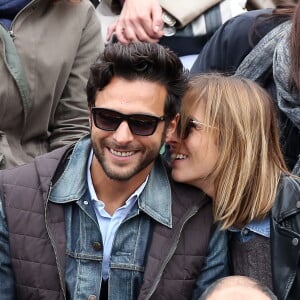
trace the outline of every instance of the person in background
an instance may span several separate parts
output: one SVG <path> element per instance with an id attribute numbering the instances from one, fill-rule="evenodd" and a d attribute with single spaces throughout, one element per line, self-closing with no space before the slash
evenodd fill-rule
<path id="1" fill-rule="evenodd" d="M 115 39 L 124 44 L 134 41 L 138 41 L 157 42 L 169 48 L 179 56 L 186 68 L 190 68 L 195 60 L 199 51 L 220 25 L 231 17 L 244 12 L 246 0 L 225 0 L 227 1 L 214 0 L 192 1 L 194 0 L 176 2 L 168 0 L 146 0 L 142 1 L 136 0 L 102 0 L 97 9 L 101 21 L 103 37 L 108 40 Z"/>
<path id="2" fill-rule="evenodd" d="M 143 1 L 133 0 L 125 1 L 120 1 L 123 5 L 121 10 L 120 15 L 117 21 L 110 25 L 108 29 L 107 39 L 110 39 L 113 33 L 116 34 L 118 41 L 125 44 L 131 41 L 135 41 L 158 42 L 163 35 L 163 24 L 162 14 L 163 10 L 158 0 L 149 0 Z"/>
<path id="3" fill-rule="evenodd" d="M 233 300 L 231 299 L 240 300 L 276 300 L 278 299 L 269 288 L 263 285 L 258 281 L 246 276 L 240 276 L 236 275 L 234 276 L 230 276 L 219 279 L 206 289 L 205 293 L 203 293 L 199 300 Z"/>
<path id="4" fill-rule="evenodd" d="M 90 114 L 90 135 L 82 138 L 74 145 L 62 148 L 37 158 L 30 164 L 0 172 L 0 290 L 1 300 L 12 299 L 97 299 L 106 300 L 162 299 L 196 299 L 207 286 L 217 279 L 226 275 L 225 235 L 220 231 L 216 231 L 213 222 L 210 199 L 199 190 L 187 185 L 173 182 L 169 177 L 169 171 L 159 154 L 168 130 L 177 125 L 174 119 L 186 86 L 187 75 L 180 60 L 173 52 L 155 43 L 131 43 L 127 45 L 113 43 L 106 46 L 103 53 L 92 67 L 87 86 L 87 97 Z"/>
<path id="5" fill-rule="evenodd" d="M 191 75 L 212 72 L 219 72 L 229 74 L 235 74 L 246 77 L 257 82 L 267 89 L 275 103 L 280 124 L 280 141 L 285 160 L 288 167 L 295 174 L 300 175 L 300 104 L 299 100 L 300 82 L 300 41 L 299 37 L 300 25 L 300 3 L 296 4 L 279 4 L 275 10 L 271 9 L 250 11 L 233 18 L 220 27 L 200 52 L 191 70 Z"/>
<path id="6" fill-rule="evenodd" d="M 285 164 L 279 143 L 277 119 L 273 103 L 268 93 L 254 81 L 241 77 L 228 77 L 218 74 L 200 74 L 191 78 L 186 92 L 183 98 L 178 133 L 170 131 L 166 140 L 171 148 L 172 177 L 176 181 L 189 184 L 201 189 L 211 198 L 213 203 L 214 221 L 220 223 L 221 229 L 228 231 L 229 266 L 231 274 L 248 276 L 254 278 L 274 291 L 279 300 L 299 300 L 300 291 L 299 244 L 300 228 L 300 178 L 290 174 Z"/>
<path id="7" fill-rule="evenodd" d="M 163 37 L 164 33 L 163 29 L 164 25 L 163 20 L 163 11 L 159 0 L 149 0 L 145 1 L 131 0 L 117 0 L 122 6 L 120 13 L 120 17 L 113 23 L 109 27 L 107 37 L 109 40 L 114 33 L 120 42 L 125 43 L 132 41 L 137 41 L 158 42 Z M 248 1 L 251 6 L 256 9 L 261 8 L 270 8 L 274 7 L 274 3 L 270 0 L 254 0 L 252 1 Z M 171 6 L 168 0 L 163 2 L 166 7 Z M 216 4 L 219 1 L 215 1 Z"/>
<path id="8" fill-rule="evenodd" d="M 16 166 L 30 161 L 37 156 L 75 141 L 89 132 L 88 113 L 85 91 L 90 65 L 94 62 L 104 46 L 101 35 L 98 18 L 92 5 L 88 0 L 77 1 L 49 0 L 40 1 L 34 0 L 18 0 L 12 1 L 0 0 L 0 71 L 1 75 L 0 96 L 0 169 Z"/>

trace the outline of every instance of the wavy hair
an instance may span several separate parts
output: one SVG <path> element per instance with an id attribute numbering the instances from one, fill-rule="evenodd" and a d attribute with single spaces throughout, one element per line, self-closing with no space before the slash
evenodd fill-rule
<path id="1" fill-rule="evenodd" d="M 204 123 L 209 125 L 204 130 L 212 131 L 216 138 L 216 143 L 219 151 L 219 155 L 214 170 L 207 176 L 213 180 L 215 189 L 215 198 L 213 202 L 213 206 L 215 221 L 221 221 L 222 229 L 226 229 L 233 225 L 244 226 L 252 220 L 263 218 L 270 210 L 275 200 L 277 184 L 282 173 L 288 173 L 280 147 L 276 112 L 269 94 L 256 83 L 244 78 L 230 77 L 219 74 L 203 74 L 192 77 L 182 102 L 181 133 L 188 124 L 188 120 L 200 103 L 204 101 L 205 107 L 205 114 Z"/>
<path id="2" fill-rule="evenodd" d="M 167 91 L 167 97 L 164 109 L 165 116 L 168 116 L 169 120 L 173 118 L 179 110 L 181 99 L 184 93 L 186 86 L 188 73 L 184 68 L 180 60 L 176 54 L 170 50 L 156 43 L 137 42 L 133 42 L 126 45 L 118 43 L 112 43 L 107 45 L 102 53 L 97 60 L 91 67 L 90 76 L 87 85 L 87 96 L 88 106 L 92 107 L 95 103 L 96 94 L 103 89 L 109 84 L 113 77 L 119 77 L 130 81 L 141 80 L 159 83 L 165 87 Z"/>

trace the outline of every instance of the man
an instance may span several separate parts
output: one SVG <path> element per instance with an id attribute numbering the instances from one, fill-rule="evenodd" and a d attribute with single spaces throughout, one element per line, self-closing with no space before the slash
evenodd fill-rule
<path id="1" fill-rule="evenodd" d="M 128 45 L 112 44 L 108 45 L 98 61 L 92 66 L 87 88 L 87 96 L 90 113 L 90 135 L 81 139 L 72 147 L 66 147 L 37 158 L 30 164 L 0 173 L 0 196 L 3 208 L 0 212 L 0 289 L 1 299 L 12 299 L 15 290 L 15 299 L 123 299 L 190 299 L 194 292 L 195 298 L 206 285 L 224 274 L 224 253 L 220 233 L 214 234 L 215 243 L 210 242 L 210 253 L 206 256 L 208 243 L 213 228 L 210 200 L 199 191 L 191 187 L 174 183 L 169 179 L 167 170 L 158 154 L 169 127 L 175 126 L 174 120 L 185 86 L 186 74 L 178 57 L 172 52 L 157 44 L 133 43 Z"/>
<path id="2" fill-rule="evenodd" d="M 222 278 L 216 281 L 210 286 L 207 289 L 200 298 L 199 300 L 230 300 L 234 299 L 253 300 L 277 300 L 277 298 L 269 288 L 261 284 L 254 279 L 249 277 L 235 275 L 237 276 L 230 276 Z"/>

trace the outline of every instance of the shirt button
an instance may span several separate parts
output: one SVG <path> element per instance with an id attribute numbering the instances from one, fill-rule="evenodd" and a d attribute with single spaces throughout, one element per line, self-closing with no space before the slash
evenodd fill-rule
<path id="1" fill-rule="evenodd" d="M 100 251 L 102 249 L 101 245 L 102 244 L 98 242 L 94 242 L 93 241 L 92 246 L 95 251 Z"/>
<path id="2" fill-rule="evenodd" d="M 94 295 L 90 295 L 88 298 L 88 300 L 96 300 L 96 296 Z"/>
<path id="3" fill-rule="evenodd" d="M 298 208 L 300 208 L 300 201 L 297 201 L 296 206 Z"/>
<path id="4" fill-rule="evenodd" d="M 292 245 L 297 246 L 299 241 L 298 238 L 293 238 L 292 241 Z"/>
<path id="5" fill-rule="evenodd" d="M 88 201 L 86 200 L 82 203 L 84 203 L 84 205 L 88 205 Z"/>
<path id="6" fill-rule="evenodd" d="M 249 231 L 247 228 L 244 228 L 242 231 L 243 236 L 244 235 L 248 235 Z"/>

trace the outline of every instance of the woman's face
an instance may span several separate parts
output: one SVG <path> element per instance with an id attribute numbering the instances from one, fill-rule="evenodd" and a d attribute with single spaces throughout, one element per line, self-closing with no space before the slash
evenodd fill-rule
<path id="1" fill-rule="evenodd" d="M 180 141 L 175 131 L 167 133 L 167 142 L 171 147 L 172 161 L 171 159 L 172 171 L 172 176 L 174 180 L 192 185 L 202 189 L 205 192 L 212 197 L 214 196 L 214 190 L 213 183 L 204 178 L 211 173 L 214 168 L 219 155 L 218 149 L 216 143 L 215 130 L 206 131 L 203 123 L 205 110 L 205 106 L 202 102 L 191 117 L 195 121 L 195 127 L 191 128 L 190 133 L 187 138 L 180 143 Z"/>

